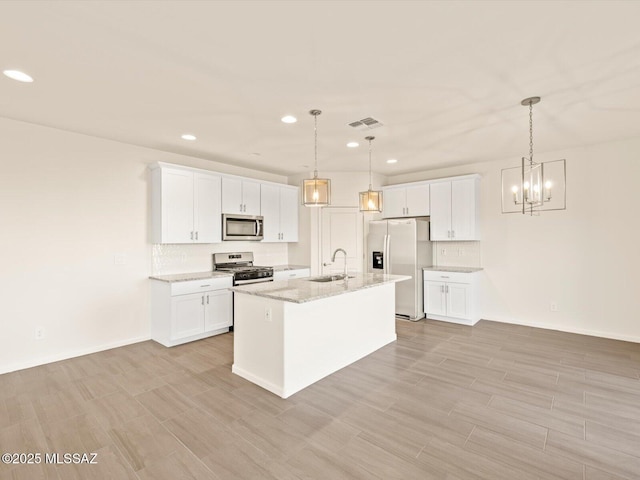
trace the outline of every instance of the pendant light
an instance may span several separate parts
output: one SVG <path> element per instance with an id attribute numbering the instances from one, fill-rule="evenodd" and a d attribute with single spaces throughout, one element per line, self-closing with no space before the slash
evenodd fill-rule
<path id="1" fill-rule="evenodd" d="M 318 178 L 317 140 L 317 118 L 322 112 L 316 109 L 313 109 L 308 113 L 313 116 L 315 125 L 314 130 L 314 137 L 315 145 L 314 154 L 315 160 L 314 171 L 314 175 L 312 179 L 303 179 L 303 205 L 309 207 L 319 207 L 328 206 L 330 203 L 330 180 L 325 178 Z"/>
<path id="2" fill-rule="evenodd" d="M 376 138 L 373 136 L 368 136 L 364 138 L 369 142 L 369 187 L 367 191 L 361 192 L 359 194 L 359 211 L 364 212 L 382 212 L 382 192 L 372 190 L 372 179 L 371 156 L 371 142 Z"/>
<path id="3" fill-rule="evenodd" d="M 521 101 L 521 105 L 529 107 L 529 157 L 522 157 L 520 167 L 514 167 L 502 170 L 502 213 L 519 213 L 533 215 L 538 215 L 541 211 L 566 209 L 566 160 L 559 160 L 535 163 L 533 159 L 533 106 L 541 101 L 541 97 L 530 97 Z"/>

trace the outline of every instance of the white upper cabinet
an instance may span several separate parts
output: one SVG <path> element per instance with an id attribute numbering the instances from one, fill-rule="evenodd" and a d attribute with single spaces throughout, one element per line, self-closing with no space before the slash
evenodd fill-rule
<path id="1" fill-rule="evenodd" d="M 468 177 L 431 183 L 431 240 L 438 241 L 460 241 L 479 240 L 479 223 L 478 219 L 479 209 L 479 178 L 476 174 Z"/>
<path id="2" fill-rule="evenodd" d="M 389 218 L 428 216 L 430 213 L 430 185 L 427 183 L 414 185 L 383 187 L 383 218 Z"/>
<path id="3" fill-rule="evenodd" d="M 208 174 L 194 173 L 194 219 L 195 243 L 216 243 L 221 241 L 221 177 Z"/>
<path id="4" fill-rule="evenodd" d="M 221 241 L 221 205 L 220 201 L 221 177 L 217 175 L 197 172 L 187 169 L 175 168 L 160 166 L 152 170 L 152 230 L 151 239 L 152 243 L 216 243 Z"/>
<path id="5" fill-rule="evenodd" d="M 406 198 L 407 216 L 415 217 L 416 216 L 428 216 L 430 213 L 430 187 L 429 183 L 424 185 L 420 185 L 408 187 L 406 189 Z"/>
<path id="6" fill-rule="evenodd" d="M 261 208 L 260 203 L 261 187 L 260 182 L 231 177 L 222 177 L 222 213 L 231 214 L 260 215 Z"/>
<path id="7" fill-rule="evenodd" d="M 262 184 L 260 201 L 261 207 L 261 214 L 264 218 L 264 242 L 298 242 L 298 187 L 288 186 L 281 186 L 270 184 Z"/>
<path id="8" fill-rule="evenodd" d="M 298 228 L 299 204 L 299 187 L 281 187 L 280 192 L 280 219 L 281 241 L 288 242 L 298 242 L 299 237 Z"/>
<path id="9" fill-rule="evenodd" d="M 391 218 L 402 217 L 405 215 L 406 207 L 406 190 L 403 188 L 383 189 L 383 218 Z"/>

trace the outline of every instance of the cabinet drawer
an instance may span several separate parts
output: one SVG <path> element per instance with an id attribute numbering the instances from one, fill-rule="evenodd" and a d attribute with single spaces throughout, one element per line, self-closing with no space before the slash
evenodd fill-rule
<path id="1" fill-rule="evenodd" d="M 230 275 L 229 277 L 211 278 L 206 279 L 180 282 L 175 282 L 171 284 L 171 296 L 182 295 L 194 293 L 198 293 L 208 291 L 228 288 L 232 287 L 232 278 Z"/>
<path id="2" fill-rule="evenodd" d="M 473 283 L 475 277 L 474 273 L 451 272 L 441 271 L 423 271 L 423 278 L 424 282 L 429 281 L 451 283 L 458 283 L 469 284 Z"/>

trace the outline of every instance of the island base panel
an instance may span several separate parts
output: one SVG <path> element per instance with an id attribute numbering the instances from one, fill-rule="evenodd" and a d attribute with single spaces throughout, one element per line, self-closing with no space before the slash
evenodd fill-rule
<path id="1" fill-rule="evenodd" d="M 395 325 L 395 285 L 391 283 L 305 303 L 285 302 L 247 294 L 235 294 L 234 366 L 233 372 L 279 396 L 285 398 L 396 340 Z"/>

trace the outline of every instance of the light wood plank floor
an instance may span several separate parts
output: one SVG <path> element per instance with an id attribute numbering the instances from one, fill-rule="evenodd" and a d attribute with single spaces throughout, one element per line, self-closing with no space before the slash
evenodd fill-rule
<path id="1" fill-rule="evenodd" d="M 473 327 L 427 321 L 413 322 L 397 321 L 398 341 L 285 400 L 231 374 L 233 335 L 227 334 L 169 349 L 151 341 L 0 376 L 0 452 L 97 453 L 98 465 L 0 465 L 0 479 L 359 479 L 508 479 L 640 479 L 640 345 L 636 344 L 483 321 Z"/>

